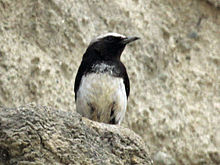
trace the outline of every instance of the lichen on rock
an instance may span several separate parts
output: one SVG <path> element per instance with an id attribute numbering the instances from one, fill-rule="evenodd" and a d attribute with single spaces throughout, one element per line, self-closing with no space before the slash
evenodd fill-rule
<path id="1" fill-rule="evenodd" d="M 75 112 L 67 112 L 53 109 L 42 106 L 36 106 L 31 105 L 15 108 L 0 108 L 0 164 L 37 164 L 85 164 L 87 165 L 92 164 L 97 165 L 128 164 L 148 165 L 153 164 L 149 156 L 146 146 L 141 138 L 132 131 L 128 129 L 119 126 L 99 123 L 83 118 Z"/>
<path id="2" fill-rule="evenodd" d="M 106 1 L 88 0 L 84 1 L 68 0 L 12 0 L 0 0 L 0 105 L 7 107 L 24 105 L 32 102 L 68 111 L 75 111 L 74 92 L 74 84 L 75 76 L 83 54 L 91 40 L 98 35 L 108 32 L 115 32 L 130 36 L 138 36 L 142 39 L 123 51 L 122 60 L 126 67 L 130 78 L 131 90 L 128 102 L 128 107 L 123 125 L 139 134 L 147 144 L 152 158 L 159 153 L 159 158 L 163 158 L 163 153 L 170 156 L 178 164 L 219 164 L 220 146 L 220 117 L 220 91 L 220 68 L 220 58 L 219 54 L 220 46 L 220 17 L 220 0 L 155 0 L 143 1 L 137 0 L 115 1 Z M 3 154 L 7 156 L 5 150 L 0 149 Z"/>

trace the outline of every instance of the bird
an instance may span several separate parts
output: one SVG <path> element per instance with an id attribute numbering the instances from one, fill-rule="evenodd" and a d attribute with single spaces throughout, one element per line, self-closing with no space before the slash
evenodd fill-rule
<path id="1" fill-rule="evenodd" d="M 91 41 L 88 47 L 83 55 L 82 60 L 75 78 L 75 82 L 74 87 L 76 107 L 76 111 L 84 117 L 89 119 L 95 121 L 108 124 L 120 125 L 125 115 L 127 107 L 127 101 L 129 96 L 130 90 L 130 83 L 128 75 L 126 69 L 125 65 L 121 62 L 120 58 L 122 53 L 126 46 L 128 44 L 139 39 L 139 37 L 127 37 L 121 34 L 112 32 L 99 36 Z"/>

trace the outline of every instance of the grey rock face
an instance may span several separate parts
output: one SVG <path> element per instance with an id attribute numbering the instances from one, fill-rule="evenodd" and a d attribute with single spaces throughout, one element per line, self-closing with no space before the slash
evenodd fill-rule
<path id="1" fill-rule="evenodd" d="M 192 164 L 196 165 L 207 164 L 214 164 L 219 165 L 220 145 L 220 70 L 220 0 L 146 0 L 107 1 L 89 0 L 81 1 L 69 0 L 0 0 L 0 104 L 7 107 L 24 105 L 33 102 L 42 105 L 51 106 L 55 108 L 70 111 L 75 111 L 74 93 L 73 86 L 75 76 L 83 54 L 91 39 L 106 32 L 115 32 L 127 35 L 142 37 L 139 41 L 130 46 L 122 55 L 122 60 L 126 67 L 131 81 L 131 91 L 128 103 L 128 108 L 123 125 L 138 133 L 149 146 L 151 155 L 162 152 L 172 157 L 177 164 Z"/>
<path id="2" fill-rule="evenodd" d="M 153 164 L 148 154 L 144 143 L 138 135 L 128 129 L 117 126 L 97 123 L 83 118 L 77 113 L 65 112 L 38 106 L 23 106 L 25 107 L 13 108 L 0 108 L 0 164 L 8 165 L 17 164 L 49 164 L 53 165 L 57 164 L 81 164 L 90 165 L 88 164 L 101 165 L 105 164 L 107 165 L 118 164 L 123 165 L 138 164 L 148 165 Z"/>
<path id="3" fill-rule="evenodd" d="M 208 2 L 212 5 L 213 5 L 217 8 L 219 8 L 220 6 L 220 1 L 218 0 L 208 0 Z"/>
<path id="4" fill-rule="evenodd" d="M 169 155 L 163 152 L 160 151 L 156 153 L 153 157 L 154 163 L 158 165 L 175 165 L 176 163 L 173 158 Z"/>

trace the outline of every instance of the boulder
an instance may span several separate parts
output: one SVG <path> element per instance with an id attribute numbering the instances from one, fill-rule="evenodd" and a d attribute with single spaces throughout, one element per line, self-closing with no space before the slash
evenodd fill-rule
<path id="1" fill-rule="evenodd" d="M 65 164 L 103 165 L 121 164 L 119 165 L 128 164 L 149 165 L 153 164 L 148 154 L 146 146 L 140 137 L 131 130 L 115 125 L 104 124 L 96 122 L 83 118 L 77 112 L 67 112 L 53 109 L 43 106 L 37 106 L 30 105 L 16 108 L 0 108 L 0 164 L 4 165 L 21 164 L 31 165 L 48 164 L 54 165 Z"/>

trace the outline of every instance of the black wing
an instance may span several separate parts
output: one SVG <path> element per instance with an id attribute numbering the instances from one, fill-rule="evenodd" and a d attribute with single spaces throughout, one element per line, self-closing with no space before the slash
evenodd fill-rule
<path id="1" fill-rule="evenodd" d="M 130 91 L 130 83 L 128 75 L 126 69 L 124 65 L 121 61 L 119 61 L 116 63 L 117 62 L 113 63 L 117 65 L 116 66 L 115 68 L 117 68 L 116 74 L 117 73 L 119 74 L 117 75 L 116 76 L 116 77 L 120 77 L 124 79 L 123 80 L 125 87 L 127 98 L 129 97 Z"/>
<path id="2" fill-rule="evenodd" d="M 86 72 L 86 65 L 82 60 L 82 63 L 81 63 L 76 76 L 75 81 L 74 87 L 75 97 L 75 101 L 77 98 L 77 92 L 79 88 L 82 77 Z"/>
<path id="3" fill-rule="evenodd" d="M 127 97 L 127 99 L 130 93 L 130 84 L 128 75 L 126 69 L 125 70 L 125 71 L 123 75 L 123 79 L 125 87 Z"/>

